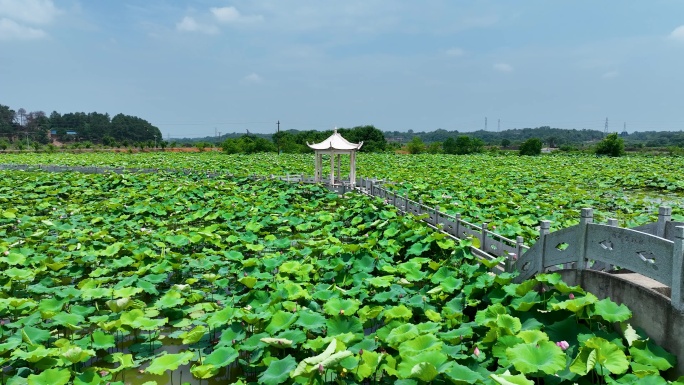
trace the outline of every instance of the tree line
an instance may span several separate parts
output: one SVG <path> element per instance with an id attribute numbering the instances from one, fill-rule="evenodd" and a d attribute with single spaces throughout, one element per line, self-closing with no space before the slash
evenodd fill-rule
<path id="1" fill-rule="evenodd" d="M 48 116 L 42 111 L 27 112 L 23 107 L 16 111 L 7 106 L 0 104 L 0 141 L 7 143 L 22 142 L 48 144 L 54 139 L 63 142 L 87 141 L 107 146 L 128 145 L 150 141 L 161 141 L 162 135 L 159 129 L 147 121 L 139 117 L 120 114 L 111 117 L 107 114 L 95 112 L 88 113 L 80 112 L 61 114 L 55 110 Z"/>

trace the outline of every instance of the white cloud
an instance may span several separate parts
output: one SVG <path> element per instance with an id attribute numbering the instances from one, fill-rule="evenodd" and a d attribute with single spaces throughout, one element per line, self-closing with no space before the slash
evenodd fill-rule
<path id="1" fill-rule="evenodd" d="M 176 29 L 183 32 L 198 32 L 208 34 L 214 34 L 218 33 L 218 29 L 216 26 L 209 24 L 202 24 L 197 22 L 194 18 L 189 16 L 185 16 L 181 21 L 176 24 Z"/>
<path id="2" fill-rule="evenodd" d="M 227 7 L 215 8 L 217 7 L 210 8 L 210 10 L 213 15 L 219 22 L 228 23 L 235 23 L 239 22 L 246 23 L 260 21 L 264 19 L 261 15 L 249 16 L 242 15 L 235 7 L 229 6 Z"/>
<path id="3" fill-rule="evenodd" d="M 19 24 L 12 20 L 3 17 L 0 21 L 0 40 L 32 40 L 44 38 L 48 35 L 43 30 L 34 28 Z"/>
<path id="4" fill-rule="evenodd" d="M 604 73 L 602 76 L 602 78 L 607 79 L 617 78 L 616 77 L 620 74 L 616 71 L 611 71 Z"/>
<path id="5" fill-rule="evenodd" d="M 684 25 L 681 25 L 673 30 L 669 35 L 672 39 L 684 42 Z"/>
<path id="6" fill-rule="evenodd" d="M 493 68 L 496 70 L 502 72 L 511 72 L 513 71 L 513 67 L 510 65 L 506 63 L 498 63 L 493 66 Z"/>
<path id="7" fill-rule="evenodd" d="M 257 74 L 255 73 L 251 73 L 243 78 L 244 81 L 248 83 L 256 84 L 261 83 L 263 82 L 263 78 Z"/>
<path id="8" fill-rule="evenodd" d="M 465 51 L 459 48 L 451 48 L 447 50 L 446 49 L 445 53 L 447 56 L 456 57 L 463 56 L 465 53 Z"/>
<path id="9" fill-rule="evenodd" d="M 60 10 L 56 8 L 52 0 L 0 0 L 0 15 L 11 19 L 32 24 L 49 24 L 60 12 Z"/>

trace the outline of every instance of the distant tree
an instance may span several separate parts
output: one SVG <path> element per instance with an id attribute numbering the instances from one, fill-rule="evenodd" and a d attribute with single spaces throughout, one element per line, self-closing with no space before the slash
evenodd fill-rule
<path id="1" fill-rule="evenodd" d="M 506 148 L 506 147 L 510 146 L 511 142 L 509 139 L 502 139 L 501 142 L 501 146 L 502 148 Z"/>
<path id="2" fill-rule="evenodd" d="M 443 142 L 442 147 L 444 153 L 447 154 L 456 154 L 456 140 L 451 137 L 449 137 Z"/>
<path id="3" fill-rule="evenodd" d="M 467 136 L 459 136 L 456 140 L 456 154 L 462 155 L 471 153 L 472 143 L 471 138 Z"/>
<path id="4" fill-rule="evenodd" d="M 438 142 L 433 142 L 429 144 L 428 144 L 426 149 L 427 153 L 433 154 L 437 154 L 442 152 L 442 144 Z"/>
<path id="5" fill-rule="evenodd" d="M 414 136 L 412 140 L 407 144 L 407 149 L 410 154 L 418 154 L 424 152 L 425 148 L 425 144 L 423 142 L 418 136 Z"/>
<path id="6" fill-rule="evenodd" d="M 162 140 L 159 144 L 163 152 L 164 151 L 167 147 L 169 143 L 166 141 Z"/>
<path id="7" fill-rule="evenodd" d="M 605 155 L 613 157 L 618 157 L 624 154 L 624 143 L 623 139 L 619 137 L 617 133 L 611 133 L 607 137 L 597 144 L 595 152 L 598 155 Z"/>
<path id="8" fill-rule="evenodd" d="M 535 156 L 541 154 L 542 144 L 541 140 L 537 138 L 531 138 L 522 143 L 519 150 L 519 154 L 522 155 Z"/>

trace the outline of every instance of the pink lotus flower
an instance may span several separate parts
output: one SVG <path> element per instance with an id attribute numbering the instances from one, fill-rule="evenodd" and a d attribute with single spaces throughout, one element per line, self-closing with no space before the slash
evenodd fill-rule
<path id="1" fill-rule="evenodd" d="M 575 299 L 575 297 L 573 293 L 571 293 L 570 292 L 569 297 L 571 300 L 574 299 Z"/>
<path id="2" fill-rule="evenodd" d="M 2 253 L 6 256 L 9 255 L 9 251 L 7 250 Z"/>
<path id="3" fill-rule="evenodd" d="M 480 351 L 478 347 L 476 346 L 474 349 L 474 355 L 477 357 L 479 357 L 480 353 Z"/>
<path id="4" fill-rule="evenodd" d="M 321 372 L 321 375 L 324 371 L 324 368 L 322 364 L 319 364 L 318 370 L 320 374 Z"/>
<path id="5" fill-rule="evenodd" d="M 567 350 L 569 348 L 569 344 L 568 342 L 563 340 L 564 341 L 557 342 L 556 345 L 560 347 L 563 350 Z"/>

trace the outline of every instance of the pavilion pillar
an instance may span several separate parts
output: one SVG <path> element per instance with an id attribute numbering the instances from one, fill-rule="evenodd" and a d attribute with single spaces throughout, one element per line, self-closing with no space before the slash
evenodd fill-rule
<path id="1" fill-rule="evenodd" d="M 315 182 L 319 182 L 321 181 L 322 171 L 322 155 L 319 151 L 315 151 L 315 172 L 314 176 Z"/>
<path id="2" fill-rule="evenodd" d="M 331 168 L 330 175 L 330 184 L 331 186 L 334 185 L 335 169 L 335 154 L 333 150 L 330 155 L 330 164 Z"/>
<path id="3" fill-rule="evenodd" d="M 356 159 L 356 151 L 351 151 L 350 154 L 350 183 L 353 189 L 354 185 L 355 187 L 356 175 L 356 168 L 355 163 Z"/>
<path id="4" fill-rule="evenodd" d="M 338 181 L 341 180 L 341 154 L 337 154 L 337 177 Z"/>

